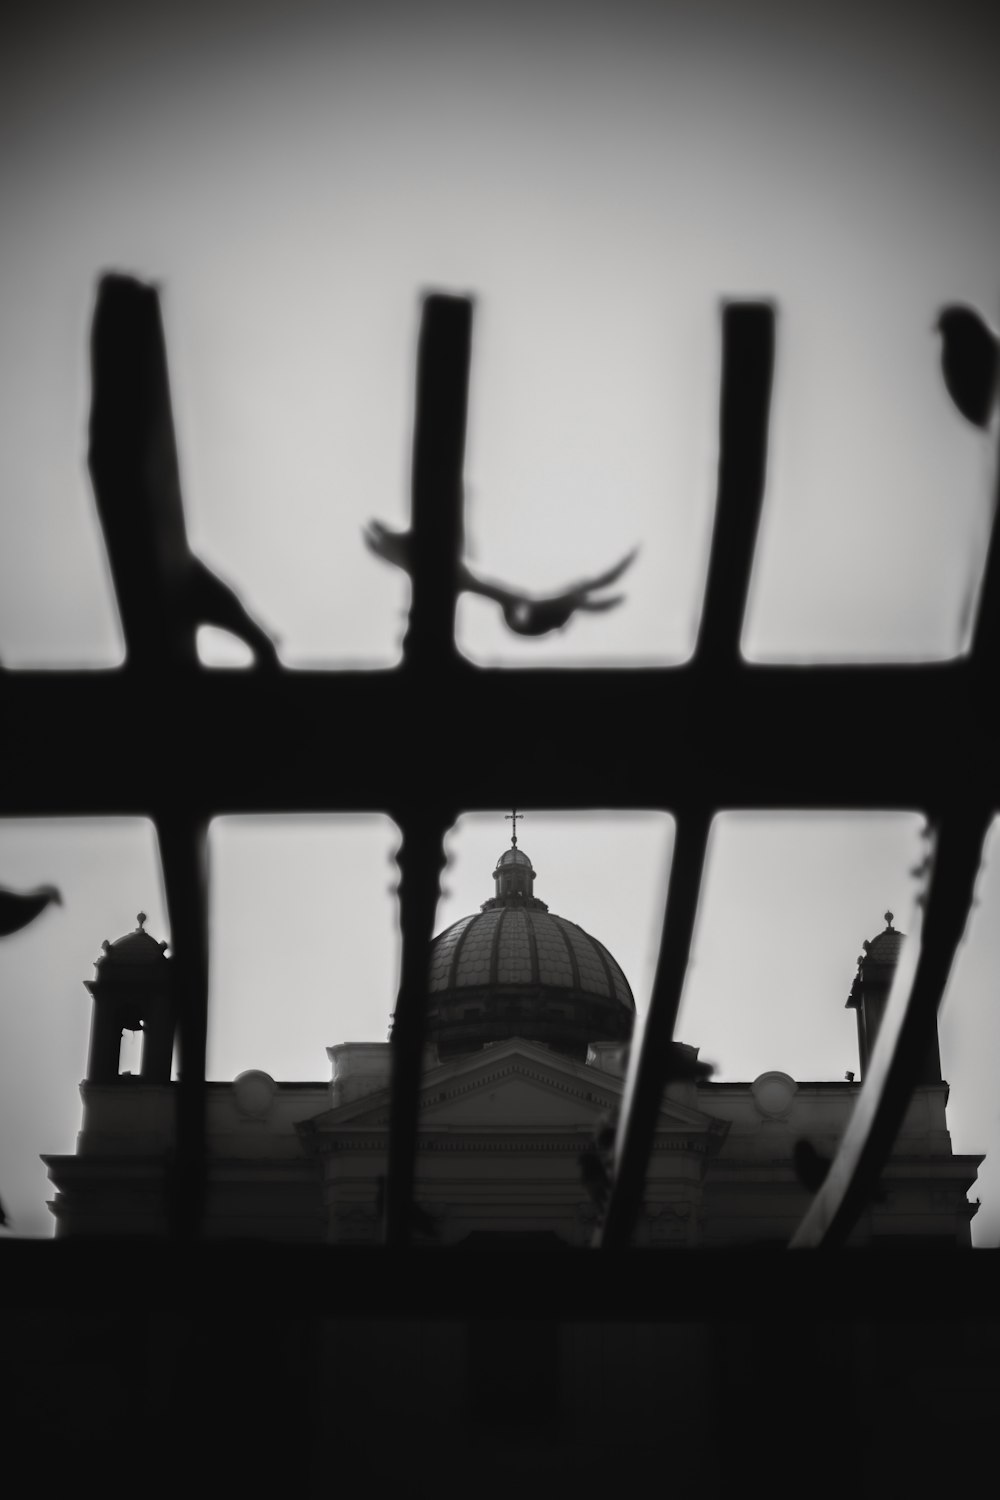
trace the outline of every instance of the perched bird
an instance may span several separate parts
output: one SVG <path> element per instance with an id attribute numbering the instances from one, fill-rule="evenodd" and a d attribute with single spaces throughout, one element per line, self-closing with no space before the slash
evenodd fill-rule
<path id="1" fill-rule="evenodd" d="M 61 894 L 55 886 L 46 883 L 31 891 L 22 893 L 0 888 L 0 936 L 10 935 L 29 925 L 51 903 L 62 904 Z"/>
<path id="2" fill-rule="evenodd" d="M 492 600 L 500 605 L 506 625 L 512 632 L 527 636 L 541 636 L 564 627 L 577 610 L 592 612 L 608 610 L 623 602 L 623 594 L 602 598 L 591 597 L 594 593 L 613 584 L 633 562 L 639 549 L 635 548 L 613 567 L 597 576 L 577 583 L 556 594 L 538 597 L 477 577 L 464 560 L 459 562 L 458 579 L 459 591 L 474 593 Z M 374 519 L 363 532 L 365 544 L 376 556 L 408 572 L 412 571 L 410 531 L 394 531 Z"/>
<path id="3" fill-rule="evenodd" d="M 977 312 L 970 307 L 954 304 L 943 308 L 935 325 L 942 335 L 942 369 L 946 387 L 956 407 L 971 423 L 982 428 L 987 427 L 995 404 L 1000 366 L 1000 348 L 997 337 L 989 328 Z"/>

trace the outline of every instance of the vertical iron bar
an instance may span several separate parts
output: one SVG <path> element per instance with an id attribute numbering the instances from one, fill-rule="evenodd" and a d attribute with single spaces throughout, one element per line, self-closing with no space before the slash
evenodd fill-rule
<path id="1" fill-rule="evenodd" d="M 775 311 L 769 303 L 731 303 L 723 306 L 720 414 L 720 440 L 716 510 L 695 664 L 709 671 L 739 663 L 741 640 L 765 486 L 770 406 L 775 348 Z"/>
<path id="2" fill-rule="evenodd" d="M 694 667 L 705 694 L 718 691 L 718 674 L 739 669 L 741 636 L 764 491 L 774 352 L 774 308 L 766 303 L 733 303 L 723 307 L 719 461 L 716 510 L 701 626 Z M 646 1021 L 636 1023 L 617 1134 L 615 1179 L 600 1239 L 602 1249 L 622 1248 L 630 1242 L 641 1199 L 656 1120 L 670 1062 L 672 1038 L 682 994 L 699 898 L 712 809 L 686 808 L 679 811 L 657 971 Z"/>
<path id="3" fill-rule="evenodd" d="M 852 1116 L 827 1176 L 790 1242 L 791 1248 L 842 1247 L 871 1196 L 897 1138 L 932 1033 L 962 935 L 971 914 L 975 886 L 991 821 L 991 807 L 950 811 L 938 822 L 933 867 L 926 895 L 921 947 L 908 995 L 895 985 Z M 1000 496 L 1000 467 L 995 480 L 991 529 L 972 640 L 970 693 L 975 694 L 988 715 L 992 712 L 993 684 L 1000 641 L 1000 526 L 996 523 Z M 940 789 L 932 788 L 933 799 L 940 801 Z"/>
<path id="4" fill-rule="evenodd" d="M 468 299 L 435 294 L 424 300 L 418 346 L 412 474 L 412 602 L 404 652 L 404 667 L 415 679 L 419 695 L 433 723 L 437 694 L 449 691 L 448 670 L 459 659 L 454 640 L 458 565 L 463 543 L 463 478 L 473 303 Z M 427 999 L 430 948 L 444 858 L 443 839 L 453 815 L 410 805 L 395 814 L 401 829 L 400 870 L 401 978 L 392 1031 L 392 1099 L 385 1202 L 385 1243 L 399 1249 L 407 1244 L 412 1209 L 420 1078 Z"/>
<path id="5" fill-rule="evenodd" d="M 173 809 L 155 818 L 166 891 L 171 940 L 172 1001 L 179 1048 L 179 1078 L 176 1113 L 176 1148 L 173 1170 L 168 1179 L 168 1208 L 171 1232 L 179 1240 L 194 1240 L 201 1234 L 206 1188 L 205 1091 L 209 954 L 208 905 L 207 820 L 182 809 Z"/>
<path id="6" fill-rule="evenodd" d="M 617 1249 L 629 1246 L 641 1200 L 677 1015 L 683 991 L 700 892 L 711 815 L 704 811 L 687 813 L 678 820 L 669 878 L 663 930 L 650 1005 L 644 1018 L 636 1018 L 616 1140 L 615 1178 L 600 1238 L 601 1249 Z"/>
<path id="7" fill-rule="evenodd" d="M 1000 438 L 998 438 L 991 525 L 976 621 L 973 632 L 971 651 L 974 667 L 981 676 L 988 674 L 992 688 L 997 656 L 1000 651 L 1000 526 L 997 519 L 1000 514 Z M 988 695 L 991 700 L 993 695 L 991 690 Z"/>
<path id="8" fill-rule="evenodd" d="M 939 825 L 933 870 L 927 894 L 920 951 L 909 995 L 898 984 L 893 988 L 858 1099 L 838 1151 L 824 1181 L 791 1242 L 791 1248 L 842 1247 L 873 1192 L 898 1135 L 922 1061 L 926 1055 L 938 1011 L 972 907 L 974 889 L 991 820 L 989 808 L 977 812 L 947 813 Z"/>
<path id="9" fill-rule="evenodd" d="M 392 1054 L 391 1114 L 385 1201 L 385 1244 L 392 1249 L 407 1245 L 413 1201 L 413 1182 L 416 1157 L 420 1079 L 429 976 L 429 955 L 438 898 L 440 873 L 445 863 L 444 837 L 454 815 L 417 813 L 401 817 L 402 844 L 397 858 L 400 872 L 401 974 L 391 1036 Z"/>
<path id="10" fill-rule="evenodd" d="M 100 281 L 91 334 L 92 382 L 88 458 L 95 500 L 113 581 L 129 669 L 148 672 L 181 666 L 193 669 L 197 663 L 193 612 L 188 594 L 191 560 L 186 537 L 161 309 L 157 290 L 128 277 L 108 274 Z"/>
<path id="11" fill-rule="evenodd" d="M 419 673 L 438 674 L 458 659 L 454 639 L 457 572 L 463 537 L 463 476 L 473 304 L 467 299 L 435 294 L 424 300 L 418 346 L 412 472 L 411 542 L 412 548 L 412 601 L 404 651 L 405 665 Z"/>

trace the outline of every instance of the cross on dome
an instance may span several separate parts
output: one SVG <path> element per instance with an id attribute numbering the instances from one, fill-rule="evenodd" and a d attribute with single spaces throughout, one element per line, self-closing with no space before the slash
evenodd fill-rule
<path id="1" fill-rule="evenodd" d="M 519 818 L 523 819 L 524 813 L 518 814 L 516 808 L 513 808 L 511 814 L 505 815 L 505 820 L 512 821 L 512 847 L 517 848 L 516 824 Z"/>

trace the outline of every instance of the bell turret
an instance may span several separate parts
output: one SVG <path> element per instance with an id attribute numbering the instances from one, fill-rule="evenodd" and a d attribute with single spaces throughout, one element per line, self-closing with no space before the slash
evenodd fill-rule
<path id="1" fill-rule="evenodd" d="M 139 912 L 137 929 L 113 943 L 104 940 L 102 956 L 95 962 L 95 979 L 83 982 L 93 998 L 93 1008 L 87 1082 L 107 1085 L 119 1081 L 122 1032 L 142 1032 L 141 1080 L 148 1083 L 170 1083 L 174 1036 L 167 943 L 155 940 L 145 929 L 146 914 Z"/>
<path id="2" fill-rule="evenodd" d="M 893 913 L 888 910 L 885 914 L 886 928 L 872 940 L 863 942 L 863 951 L 858 960 L 858 970 L 845 1006 L 856 1011 L 859 1052 L 862 1080 L 866 1076 L 877 1035 L 880 1030 L 896 969 L 906 936 L 893 927 Z M 918 1084 L 938 1083 L 942 1081 L 937 1026 L 917 1080 Z"/>

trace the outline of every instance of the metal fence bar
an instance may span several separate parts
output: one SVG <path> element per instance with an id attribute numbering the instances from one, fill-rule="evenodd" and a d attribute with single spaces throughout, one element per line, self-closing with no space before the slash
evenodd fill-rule
<path id="1" fill-rule="evenodd" d="M 463 538 L 463 476 L 473 304 L 467 299 L 434 295 L 424 300 L 419 338 L 413 447 L 411 532 L 413 595 L 404 652 L 404 674 L 413 682 L 420 709 L 408 726 L 400 720 L 392 728 L 399 760 L 447 759 L 448 702 L 458 655 L 454 637 L 458 566 Z M 403 836 L 398 858 L 400 873 L 401 980 L 392 1025 L 391 1115 L 385 1205 L 385 1244 L 393 1249 L 407 1245 L 412 1207 L 422 1053 L 426 1014 L 430 948 L 444 860 L 443 839 L 454 814 L 428 799 L 425 787 L 388 785 Z M 420 736 L 417 745 L 404 743 L 407 732 Z"/>
<path id="2" fill-rule="evenodd" d="M 473 304 L 467 299 L 434 294 L 424 300 L 418 346 L 412 472 L 412 509 L 411 530 L 413 591 L 409 625 L 404 646 L 404 666 L 413 673 L 423 674 L 424 689 L 432 692 L 435 679 L 458 659 L 454 636 L 457 572 L 463 533 L 463 478 Z"/>
<path id="3" fill-rule="evenodd" d="M 209 896 L 206 821 L 178 806 L 155 819 L 171 934 L 171 996 L 177 1031 L 179 1070 L 176 1099 L 176 1153 L 168 1171 L 168 1220 L 172 1235 L 179 1240 L 197 1239 L 202 1231 L 206 1191 L 206 1115 L 205 1090 L 209 965 Z"/>
<path id="4" fill-rule="evenodd" d="M 391 1035 L 392 1057 L 391 1105 L 386 1188 L 384 1237 L 387 1248 L 402 1248 L 408 1243 L 413 1197 L 422 1055 L 427 1005 L 430 948 L 438 900 L 440 871 L 444 863 L 443 839 L 454 815 L 413 812 L 402 818 L 403 841 L 397 857 L 400 873 L 401 979 Z"/>
<path id="5" fill-rule="evenodd" d="M 920 949 L 908 991 L 896 980 L 858 1100 L 830 1170 L 791 1242 L 791 1248 L 841 1247 L 871 1197 L 897 1138 L 954 964 L 956 952 L 971 915 L 975 886 L 997 801 L 984 793 L 986 766 L 998 758 L 992 715 L 1000 641 L 1000 466 L 996 472 L 991 525 L 969 657 L 962 663 L 972 732 L 961 733 L 957 743 L 958 764 L 952 768 L 928 767 L 924 805 L 932 809 L 927 833 L 934 842 L 922 901 L 925 911 Z M 911 750 L 934 743 L 939 722 L 928 704 L 922 734 Z"/>
<path id="6" fill-rule="evenodd" d="M 768 304 L 730 304 L 723 309 L 723 335 L 718 493 L 701 628 L 694 663 L 698 699 L 723 692 L 740 663 L 740 644 L 764 492 L 774 345 L 774 311 Z M 599 1244 L 605 1249 L 619 1249 L 630 1243 L 641 1200 L 662 1092 L 669 1073 L 673 1034 L 684 985 L 699 901 L 712 809 L 708 802 L 679 810 L 657 969 L 647 1016 L 635 1027 L 616 1140 L 616 1171 Z M 740 755 L 729 733 L 716 746 L 716 754 Z"/>
<path id="7" fill-rule="evenodd" d="M 791 1242 L 792 1248 L 842 1247 L 871 1196 L 899 1132 L 922 1060 L 926 1055 L 936 1017 L 971 909 L 975 882 L 981 866 L 983 844 L 991 821 L 989 812 L 947 813 L 940 825 L 917 966 L 909 992 L 895 984 L 859 1095 L 834 1162 Z"/>
<path id="8" fill-rule="evenodd" d="M 929 806 L 939 786 L 962 786 L 970 801 L 1000 807 L 1000 748 L 972 662 L 964 659 L 927 664 L 826 666 L 744 665 L 713 692 L 713 678 L 699 679 L 693 664 L 650 669 L 497 670 L 456 663 L 453 681 L 461 705 L 463 742 L 488 748 L 499 721 L 521 714 L 532 719 L 532 759 L 512 766 L 483 754 L 438 754 L 431 716 L 435 685 L 405 672 L 283 671 L 270 676 L 227 669 L 179 674 L 169 683 L 123 669 L 83 673 L 0 671 L 5 725 L 0 741 L 0 816 L 149 816 L 157 787 L 182 774 L 193 802 L 210 817 L 240 813 L 392 812 L 394 806 L 431 804 L 486 809 L 506 806 L 513 776 L 521 803 L 538 807 L 679 810 L 698 803 L 720 810 L 919 809 Z M 578 731 L 599 698 L 609 719 L 628 726 L 628 734 L 588 739 Z M 140 751 L 130 734 L 108 732 L 108 725 L 148 724 Z M 879 724 L 860 749 L 856 725 Z"/>
<path id="9" fill-rule="evenodd" d="M 462 536 L 462 476 L 472 308 L 465 298 L 428 297 L 420 335 L 413 465 L 412 609 L 402 666 L 394 672 L 208 673 L 197 667 L 194 631 L 209 620 L 242 633 L 266 661 L 268 640 L 187 549 L 161 323 L 155 292 L 123 277 L 103 282 L 94 324 L 90 464 L 126 641 L 126 667 L 92 674 L 0 671 L 6 730 L 0 741 L 0 815 L 153 814 L 160 837 L 175 953 L 182 1068 L 174 1229 L 195 1235 L 204 1191 L 204 1068 L 208 967 L 205 831 L 212 815 L 240 812 L 387 810 L 402 827 L 402 974 L 394 1033 L 393 1130 L 387 1199 L 388 1242 L 405 1243 L 412 1183 L 427 965 L 444 834 L 455 808 L 504 805 L 514 773 L 519 801 L 556 807 L 664 808 L 678 817 L 677 848 L 653 1005 L 633 1050 L 619 1139 L 618 1178 L 604 1243 L 626 1244 L 638 1202 L 686 966 L 711 815 L 722 808 L 931 808 L 940 825 L 938 857 L 911 1004 L 883 1029 L 879 1068 L 865 1084 L 855 1122 L 797 1243 L 840 1242 L 876 1176 L 910 1093 L 915 1063 L 950 970 L 991 814 L 1000 804 L 1000 754 L 989 707 L 1000 625 L 1000 536 L 991 534 L 971 660 L 894 667 L 760 667 L 740 661 L 739 646 L 763 491 L 773 347 L 773 310 L 759 303 L 725 309 L 718 505 L 698 648 L 692 663 L 676 668 L 529 672 L 477 670 L 459 656 L 454 641 L 456 583 Z M 450 757 L 435 707 L 460 693 L 466 738 L 488 746 L 499 717 L 530 712 L 535 740 L 530 768 Z M 596 698 L 632 731 L 626 745 L 579 735 Z M 66 729 L 133 722 L 149 727 L 139 756 L 129 736 L 81 733 L 67 746 Z M 864 757 L 843 752 L 850 724 L 871 720 L 883 727 Z M 942 789 L 960 787 L 966 810 L 944 810 Z M 330 734 L 350 723 L 331 766 Z M 943 743 L 926 734 L 927 723 L 950 726 Z"/>
<path id="10" fill-rule="evenodd" d="M 707 813 L 684 813 L 678 817 L 669 877 L 665 917 L 651 999 L 646 1015 L 636 1019 L 616 1138 L 614 1181 L 598 1243 L 603 1250 L 622 1249 L 630 1243 L 643 1195 L 647 1167 L 664 1085 L 667 1079 L 671 1045 L 688 965 L 691 940 L 697 915 L 710 822 Z"/>
<path id="11" fill-rule="evenodd" d="M 716 510 L 699 637 L 695 655 L 695 667 L 704 677 L 742 662 L 740 648 L 765 488 L 771 395 L 775 346 L 775 309 L 768 303 L 730 303 L 723 307 L 719 450 Z"/>

